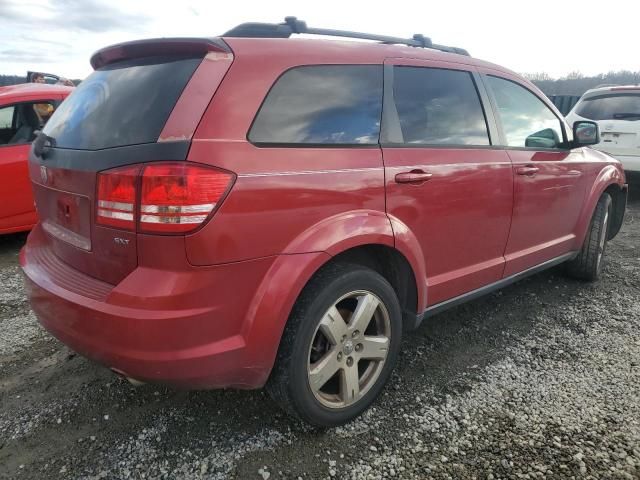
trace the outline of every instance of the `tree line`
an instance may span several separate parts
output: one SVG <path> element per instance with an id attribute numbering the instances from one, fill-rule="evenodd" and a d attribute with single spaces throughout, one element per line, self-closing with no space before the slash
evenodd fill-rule
<path id="1" fill-rule="evenodd" d="M 5 86 L 19 84 L 26 82 L 26 76 L 12 75 L 0 75 L 0 87 Z M 72 79 L 73 83 L 77 85 L 82 81 L 78 79 Z"/>
<path id="2" fill-rule="evenodd" d="M 0 75 L 0 86 L 4 86 L 22 83 L 26 82 L 26 76 L 8 75 Z"/>
<path id="3" fill-rule="evenodd" d="M 630 71 L 625 70 L 613 72 L 603 73 L 592 76 L 586 76 L 579 72 L 573 72 L 564 77 L 555 79 L 545 73 L 524 74 L 524 76 L 538 86 L 547 96 L 558 95 L 581 95 L 587 90 L 601 86 L 612 85 L 631 85 L 640 84 L 640 71 Z"/>

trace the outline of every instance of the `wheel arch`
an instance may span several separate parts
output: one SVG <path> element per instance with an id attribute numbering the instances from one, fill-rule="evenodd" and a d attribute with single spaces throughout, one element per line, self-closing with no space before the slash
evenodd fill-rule
<path id="1" fill-rule="evenodd" d="M 612 198 L 612 217 L 608 232 L 607 233 L 607 240 L 613 239 L 619 232 L 623 224 L 626 210 L 628 191 L 627 184 L 621 187 L 617 184 L 610 184 L 604 191 L 604 193 L 608 193 Z"/>
<path id="2" fill-rule="evenodd" d="M 409 261 L 400 251 L 389 245 L 380 243 L 365 243 L 335 252 L 334 256 L 324 252 L 283 255 L 278 256 L 265 276 L 252 301 L 243 325 L 243 333 L 249 359 L 260 371 L 261 384 L 266 383 L 277 355 L 285 328 L 295 303 L 314 276 L 324 268 L 336 262 L 351 263 L 371 268 L 381 274 L 391 285 L 398 296 L 402 310 L 404 329 L 411 329 L 418 326 L 420 316 L 419 285 L 416 281 L 416 275 Z"/>
<path id="3" fill-rule="evenodd" d="M 364 244 L 347 249 L 334 256 L 323 266 L 335 263 L 348 263 L 366 267 L 376 271 L 390 283 L 398 298 L 402 311 L 404 329 L 410 330 L 418 326 L 417 320 L 420 310 L 418 298 L 418 285 L 414 271 L 408 259 L 396 248 L 381 244 Z"/>
<path id="4" fill-rule="evenodd" d="M 614 219 L 609 231 L 609 239 L 614 237 L 618 232 L 622 224 L 624 213 L 626 206 L 627 188 L 624 182 L 624 177 L 620 170 L 613 165 L 606 165 L 598 174 L 586 195 L 581 214 L 579 218 L 576 230 L 577 234 L 577 242 L 578 248 L 583 244 L 594 212 L 598 201 L 604 192 L 612 195 Z"/>
<path id="5" fill-rule="evenodd" d="M 316 251 L 324 251 L 334 258 L 339 256 L 343 258 L 350 257 L 351 261 L 359 260 L 361 264 L 372 268 L 372 262 L 363 260 L 367 255 L 372 258 L 381 255 L 380 260 L 376 266 L 378 271 L 395 287 L 401 284 L 398 280 L 394 285 L 394 276 L 400 271 L 407 277 L 413 276 L 411 281 L 415 288 L 415 305 L 411 309 L 418 313 L 425 310 L 427 302 L 427 285 L 425 259 L 420 243 L 408 226 L 395 217 L 376 210 L 356 210 L 342 213 L 328 218 L 314 225 L 298 236 L 288 245 L 284 252 L 288 254 Z M 397 294 L 401 298 L 403 294 Z"/>

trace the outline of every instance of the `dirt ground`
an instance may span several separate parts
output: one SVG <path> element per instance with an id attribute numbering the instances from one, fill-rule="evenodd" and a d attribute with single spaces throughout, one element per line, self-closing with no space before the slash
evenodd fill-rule
<path id="1" fill-rule="evenodd" d="M 640 478 L 640 195 L 631 201 L 623 230 L 608 246 L 606 275 L 599 283 L 585 284 L 565 278 L 560 267 L 530 278 L 497 293 L 439 315 L 405 338 L 398 368 L 382 397 L 366 415 L 344 427 L 321 432 L 312 430 L 284 415 L 263 391 L 176 391 L 150 385 L 135 388 L 104 368 L 72 353 L 40 328 L 26 303 L 17 258 L 25 235 L 0 237 L 0 478 L 135 478 L 497 478 Z"/>

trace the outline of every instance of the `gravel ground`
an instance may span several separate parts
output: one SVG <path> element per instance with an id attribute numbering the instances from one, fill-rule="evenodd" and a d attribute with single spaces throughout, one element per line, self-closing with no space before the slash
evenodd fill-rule
<path id="1" fill-rule="evenodd" d="M 405 339 L 398 368 L 381 399 L 361 418 L 341 428 L 317 432 L 284 416 L 263 392 L 183 392 L 150 385 L 134 388 L 105 369 L 75 355 L 40 329 L 26 304 L 16 260 L 24 235 L 0 237 L 0 478 L 64 479 L 223 478 L 339 478 L 344 479 L 421 478 L 640 478 L 640 197 L 631 202 L 623 231 L 609 246 L 606 276 L 594 285 L 566 279 L 558 268 L 532 277 L 495 294 L 436 316 Z"/>

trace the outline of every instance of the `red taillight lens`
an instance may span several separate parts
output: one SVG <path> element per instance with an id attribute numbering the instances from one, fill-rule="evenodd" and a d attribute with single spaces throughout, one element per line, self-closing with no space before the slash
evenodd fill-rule
<path id="1" fill-rule="evenodd" d="M 98 174 L 98 189 L 97 220 L 99 224 L 130 230 L 135 230 L 136 221 L 139 221 L 139 231 L 151 233 L 185 233 L 196 229 L 206 220 L 232 184 L 235 175 L 214 168 L 180 162 L 175 162 L 113 169 Z M 141 190 L 138 204 L 138 185 Z"/>
<path id="2" fill-rule="evenodd" d="M 125 167 L 123 168 L 118 168 L 108 171 L 99 173 L 97 180 L 98 185 L 97 192 L 97 207 L 96 218 L 98 224 L 120 228 L 128 230 L 135 230 L 135 221 L 136 185 L 140 167 Z"/>
<path id="3" fill-rule="evenodd" d="M 153 232 L 186 232 L 194 229 L 205 221 L 227 190 L 234 176 L 229 173 L 202 166 L 183 164 L 160 165 L 145 166 L 142 176 L 140 216 L 140 227 L 142 231 Z"/>

